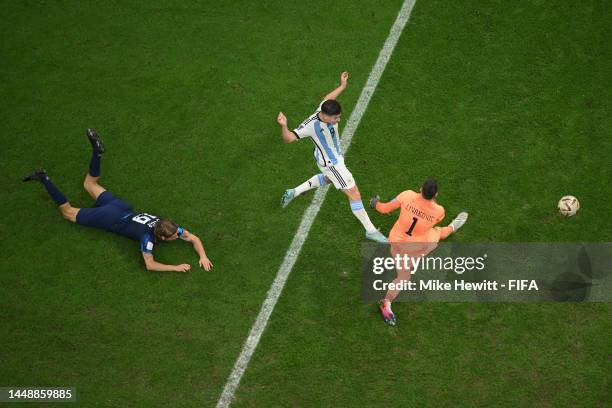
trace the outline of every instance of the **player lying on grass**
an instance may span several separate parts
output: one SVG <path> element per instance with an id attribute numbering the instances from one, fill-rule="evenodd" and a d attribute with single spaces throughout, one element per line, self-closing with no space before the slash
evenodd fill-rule
<path id="1" fill-rule="evenodd" d="M 73 208 L 66 198 L 50 180 L 45 170 L 38 170 L 23 179 L 24 182 L 36 180 L 41 182 L 57 205 L 63 217 L 71 222 L 86 226 L 102 229 L 139 241 L 141 250 L 147 270 L 154 271 L 164 271 L 187 272 L 191 269 L 191 264 L 169 265 L 154 261 L 153 252 L 155 244 L 160 241 L 172 241 L 179 238 L 184 241 L 191 242 L 199 257 L 199 265 L 208 272 L 213 266 L 206 254 L 200 239 L 195 235 L 182 228 L 170 220 L 162 219 L 147 213 L 134 211 L 130 204 L 118 198 L 98 184 L 100 176 L 100 167 L 101 157 L 105 150 L 103 143 L 93 130 L 87 129 L 87 136 L 92 146 L 93 152 L 89 167 L 89 171 L 84 180 L 84 187 L 95 201 L 95 208 Z"/>
<path id="2" fill-rule="evenodd" d="M 339 144 L 339 135 L 338 126 L 341 116 L 341 106 L 335 99 L 347 88 L 349 74 L 342 71 L 340 78 L 341 85 L 327 94 L 315 112 L 311 115 L 295 129 L 290 131 L 288 127 L 287 120 L 283 112 L 279 113 L 277 120 L 281 127 L 284 142 L 289 143 L 303 139 L 308 138 L 314 143 L 314 156 L 320 172 L 295 188 L 286 190 L 281 200 L 282 208 L 286 207 L 294 198 L 311 189 L 317 188 L 326 184 L 331 181 L 335 187 L 346 194 L 350 202 L 351 209 L 356 218 L 361 222 L 366 232 L 366 238 L 379 242 L 386 242 L 385 236 L 378 231 L 371 221 L 365 209 L 357 186 L 351 173 L 345 165 L 344 160 Z"/>
<path id="3" fill-rule="evenodd" d="M 468 212 L 462 212 L 447 226 L 442 228 L 434 226 L 444 219 L 445 213 L 444 208 L 435 202 L 438 195 L 438 186 L 436 180 L 428 179 L 423 184 L 419 193 L 409 190 L 404 191 L 391 201 L 386 203 L 380 201 L 378 196 L 370 200 L 370 207 L 375 208 L 378 212 L 386 214 L 400 208 L 400 214 L 389 235 L 390 250 L 393 257 L 406 255 L 417 258 L 426 255 L 436 248 L 438 242 L 445 239 L 464 225 L 468 217 Z M 380 301 L 379 306 L 383 318 L 386 323 L 393 326 L 397 320 L 391 308 L 391 302 L 399 295 L 399 290 L 388 290 L 384 299 Z M 401 263 L 396 265 L 397 277 L 393 282 L 397 284 L 403 281 L 408 281 L 411 277 L 410 268 L 403 269 Z"/>

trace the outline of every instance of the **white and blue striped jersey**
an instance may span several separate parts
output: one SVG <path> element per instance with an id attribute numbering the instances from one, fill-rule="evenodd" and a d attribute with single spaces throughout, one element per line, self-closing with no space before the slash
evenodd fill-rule
<path id="1" fill-rule="evenodd" d="M 298 139 L 311 138 L 315 146 L 314 151 L 314 155 L 318 165 L 324 167 L 344 164 L 344 159 L 340 149 L 338 125 L 334 125 L 324 122 L 319 119 L 319 114 L 322 105 L 319 105 L 318 109 L 295 129 L 292 131 Z"/>

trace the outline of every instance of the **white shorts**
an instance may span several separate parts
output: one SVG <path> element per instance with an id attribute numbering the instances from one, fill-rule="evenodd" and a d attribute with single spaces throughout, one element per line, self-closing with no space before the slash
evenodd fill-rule
<path id="1" fill-rule="evenodd" d="M 329 165 L 325 167 L 321 166 L 319 168 L 323 175 L 333 183 L 336 189 L 343 190 L 349 189 L 355 187 L 355 182 L 352 174 L 344 164 L 339 164 L 335 165 Z"/>

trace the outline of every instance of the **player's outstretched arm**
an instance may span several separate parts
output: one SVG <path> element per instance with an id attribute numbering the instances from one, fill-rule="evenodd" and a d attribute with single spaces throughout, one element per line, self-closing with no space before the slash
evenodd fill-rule
<path id="1" fill-rule="evenodd" d="M 188 264 L 172 265 L 165 264 L 155 261 L 153 255 L 149 253 L 144 253 L 142 253 L 146 268 L 146 269 L 150 271 L 167 272 L 188 272 L 192 266 Z"/>
<path id="2" fill-rule="evenodd" d="M 345 71 L 341 73 L 340 78 L 340 85 L 335 89 L 329 93 L 324 97 L 324 100 L 328 100 L 331 99 L 335 100 L 346 88 L 348 84 L 348 80 L 349 76 L 348 72 Z"/>
<path id="3" fill-rule="evenodd" d="M 283 112 L 279 112 L 279 114 L 277 118 L 277 121 L 281 127 L 283 141 L 286 143 L 290 143 L 296 141 L 297 139 L 296 135 L 288 129 L 287 120 Z"/>
<path id="4" fill-rule="evenodd" d="M 395 198 L 389 202 L 381 202 L 379 195 L 370 200 L 370 207 L 377 210 L 380 213 L 386 214 L 392 212 L 400 207 L 401 203 Z"/>
<path id="5" fill-rule="evenodd" d="M 181 239 L 185 241 L 193 243 L 194 250 L 198 253 L 199 257 L 199 266 L 206 270 L 206 271 L 210 271 L 213 266 L 212 262 L 211 262 L 207 256 L 201 241 L 198 236 L 185 230 L 184 230 L 182 236 L 181 234 Z"/>

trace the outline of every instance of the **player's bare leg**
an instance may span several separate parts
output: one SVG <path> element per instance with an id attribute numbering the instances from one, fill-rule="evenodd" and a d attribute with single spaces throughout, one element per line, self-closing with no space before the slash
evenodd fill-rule
<path id="1" fill-rule="evenodd" d="M 106 189 L 98 184 L 99 177 L 93 177 L 87 173 L 83 184 L 85 189 L 94 200 L 97 200 L 98 196 L 103 193 Z"/>
<path id="2" fill-rule="evenodd" d="M 397 318 L 392 309 L 392 301 L 396 298 L 399 293 L 399 290 L 394 290 L 388 292 L 385 298 L 379 302 L 379 309 L 384 321 L 389 325 L 394 327 L 397 323 Z M 396 278 L 393 282 L 397 284 L 403 280 L 409 280 L 411 275 L 409 271 L 398 271 L 398 274 Z"/>
<path id="3" fill-rule="evenodd" d="M 355 185 L 354 187 L 342 190 L 347 196 L 350 202 L 351 209 L 356 218 L 361 222 L 366 231 L 366 238 L 381 243 L 386 243 L 387 239 L 372 223 L 364 207 L 358 187 Z"/>
<path id="4" fill-rule="evenodd" d="M 58 207 L 64 219 L 65 219 L 74 223 L 76 223 L 76 218 L 80 208 L 72 207 L 69 202 L 66 203 Z"/>
<path id="5" fill-rule="evenodd" d="M 396 316 L 392 310 L 391 305 L 400 292 L 400 289 L 391 289 L 387 291 L 384 299 L 379 302 L 379 309 L 385 323 L 391 326 L 395 326 L 397 322 Z M 397 273 L 396 277 L 393 281 L 394 287 L 398 287 L 402 281 L 409 281 L 412 277 L 410 265 L 403 265 L 400 261 L 396 266 L 396 271 Z M 407 249 L 405 245 L 411 245 L 409 244 L 391 244 L 391 254 L 394 258 L 398 255 L 401 255 L 406 252 L 401 249 Z"/>
<path id="6" fill-rule="evenodd" d="M 284 209 L 293 199 L 307 191 L 323 186 L 328 183 L 329 183 L 329 179 L 321 173 L 313 176 L 309 179 L 295 188 L 286 190 L 283 195 L 281 199 L 281 205 Z"/>
<path id="7" fill-rule="evenodd" d="M 401 269 L 397 268 L 397 275 L 393 282 L 397 288 L 402 281 L 409 281 L 412 275 L 410 269 Z M 388 302 L 389 304 L 395 300 L 400 292 L 400 289 L 395 289 L 391 290 L 388 290 L 384 300 Z"/>
<path id="8" fill-rule="evenodd" d="M 394 289 L 388 291 L 384 299 L 379 302 L 379 309 L 384 321 L 389 325 L 394 327 L 397 323 L 397 319 L 391 307 L 392 303 L 398 295 L 400 291 L 399 289 Z M 397 268 L 397 277 L 393 280 L 393 284 L 397 286 L 403 281 L 408 281 L 411 277 L 410 269 L 403 269 Z"/>
<path id="9" fill-rule="evenodd" d="M 394 327 L 397 323 L 397 318 L 392 309 L 392 301 L 396 298 L 399 293 L 399 290 L 394 290 L 387 293 L 386 297 L 379 302 L 379 308 L 382 317 L 386 324 Z M 398 274 L 396 278 L 392 283 L 397 284 L 403 280 L 409 280 L 410 276 L 410 272 L 402 272 L 398 271 Z"/>

